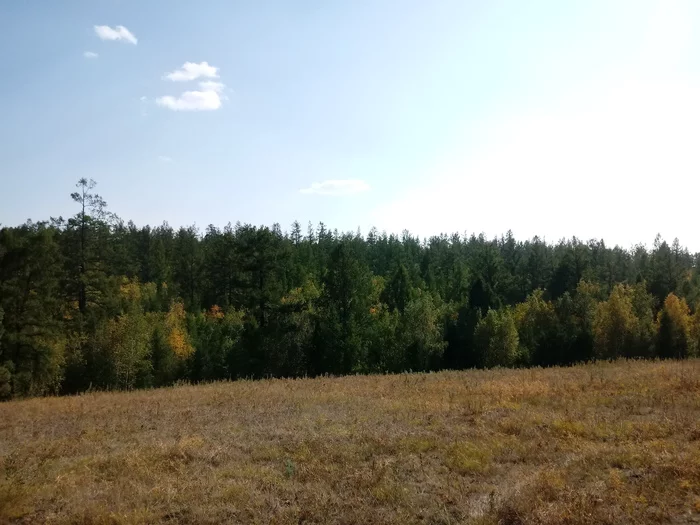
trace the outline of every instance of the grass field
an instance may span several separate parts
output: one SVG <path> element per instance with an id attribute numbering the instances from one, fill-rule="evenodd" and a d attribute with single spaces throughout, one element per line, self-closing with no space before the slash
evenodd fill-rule
<path id="1" fill-rule="evenodd" d="M 46 398 L 0 404 L 0 522 L 39 523 L 432 523 L 436 524 L 603 523 L 700 523 L 700 360 L 681 362 L 623 362 L 551 369 L 474 371 L 421 374 L 224 383 L 128 393 L 99 393 L 67 398 Z"/>

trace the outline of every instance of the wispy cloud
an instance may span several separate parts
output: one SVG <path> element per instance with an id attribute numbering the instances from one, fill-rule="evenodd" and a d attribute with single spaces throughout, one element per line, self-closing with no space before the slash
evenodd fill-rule
<path id="1" fill-rule="evenodd" d="M 223 83 L 215 81 L 203 81 L 199 83 L 200 88 L 205 91 L 214 91 L 220 94 L 224 90 L 225 86 Z"/>
<path id="2" fill-rule="evenodd" d="M 136 45 L 138 41 L 137 39 L 126 27 L 119 25 L 114 28 L 105 25 L 97 26 L 94 27 L 95 32 L 100 39 L 114 41 L 121 40 Z"/>
<path id="3" fill-rule="evenodd" d="M 200 63 L 186 62 L 181 68 L 169 73 L 164 76 L 165 79 L 178 82 L 195 80 L 199 78 L 218 78 L 218 67 L 210 65 L 205 61 Z"/>
<path id="4" fill-rule="evenodd" d="M 171 96 L 164 96 L 156 99 L 156 104 L 162 107 L 176 111 L 199 111 L 216 110 L 220 108 L 225 97 L 221 94 L 226 85 L 219 82 L 205 81 L 199 83 L 200 90 L 185 91 L 177 97 Z"/>
<path id="5" fill-rule="evenodd" d="M 368 191 L 370 188 L 369 184 L 362 180 L 354 179 L 347 179 L 343 180 L 328 180 L 321 182 L 313 182 L 310 187 L 306 188 L 300 190 L 300 193 L 307 194 L 330 195 L 336 196 L 341 195 L 350 195 Z"/>
<path id="6" fill-rule="evenodd" d="M 97 53 L 90 51 L 85 51 L 83 54 L 84 57 L 88 59 L 94 59 L 99 57 L 98 53 Z"/>
<path id="7" fill-rule="evenodd" d="M 163 163 L 172 163 L 174 162 L 172 158 L 168 156 L 160 155 L 159 157 L 158 155 L 158 160 Z"/>

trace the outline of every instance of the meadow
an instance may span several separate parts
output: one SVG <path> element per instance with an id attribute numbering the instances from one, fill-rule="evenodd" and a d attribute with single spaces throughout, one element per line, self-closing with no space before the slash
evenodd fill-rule
<path id="1" fill-rule="evenodd" d="M 622 361 L 556 368 L 502 369 L 376 376 L 224 382 L 149 390 L 28 399 L 0 404 L 0 523 L 316 523 L 537 524 L 700 523 L 700 359 L 682 361 Z"/>

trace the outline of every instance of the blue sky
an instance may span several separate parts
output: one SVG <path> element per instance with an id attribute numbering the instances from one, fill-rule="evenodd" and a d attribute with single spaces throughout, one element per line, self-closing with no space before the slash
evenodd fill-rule
<path id="1" fill-rule="evenodd" d="M 138 224 L 219 225 L 238 221 L 262 224 L 320 221 L 343 230 L 377 228 L 397 232 L 405 228 L 423 236 L 444 231 L 502 233 L 511 228 L 519 239 L 539 235 L 553 242 L 564 236 L 596 237 L 628 247 L 637 242 L 650 244 L 657 232 L 700 251 L 697 233 L 700 145 L 700 2 L 667 0 L 497 1 L 438 0 L 279 1 L 235 2 L 230 1 L 36 0 L 0 3 L 0 59 L 4 75 L 0 88 L 0 223 L 13 224 L 76 212 L 69 196 L 78 177 L 94 178 L 113 212 Z"/>

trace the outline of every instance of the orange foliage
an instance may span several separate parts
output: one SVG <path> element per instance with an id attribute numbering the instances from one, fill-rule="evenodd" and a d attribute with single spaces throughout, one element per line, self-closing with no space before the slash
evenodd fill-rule
<path id="1" fill-rule="evenodd" d="M 207 318 L 208 317 L 212 319 L 223 319 L 224 317 L 224 313 L 222 309 L 217 305 L 213 305 L 207 314 Z"/>

